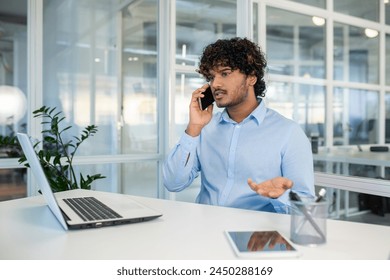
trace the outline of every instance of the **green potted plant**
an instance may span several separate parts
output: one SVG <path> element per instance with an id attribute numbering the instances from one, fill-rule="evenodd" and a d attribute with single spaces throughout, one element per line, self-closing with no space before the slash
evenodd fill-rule
<path id="1" fill-rule="evenodd" d="M 78 188 L 85 189 L 91 189 L 92 182 L 96 180 L 106 178 L 100 174 L 88 175 L 85 178 L 81 173 L 77 175 L 73 165 L 73 159 L 80 145 L 97 132 L 97 126 L 91 125 L 84 128 L 80 136 L 74 136 L 69 140 L 65 140 L 65 132 L 69 130 L 72 126 L 60 127 L 65 118 L 62 112 L 50 107 L 44 106 L 33 112 L 34 118 L 41 118 L 43 127 L 42 134 L 42 149 L 36 152 L 53 191 L 54 192 L 64 191 Z M 8 148 L 13 151 L 12 155 L 18 155 L 17 151 L 21 151 L 20 145 L 17 141 L 15 136 L 10 137 L 4 137 L 0 138 L 0 145 Z M 29 167 L 26 157 L 21 152 L 19 160 L 19 163 Z M 41 142 L 39 141 L 33 145 L 36 149 Z"/>

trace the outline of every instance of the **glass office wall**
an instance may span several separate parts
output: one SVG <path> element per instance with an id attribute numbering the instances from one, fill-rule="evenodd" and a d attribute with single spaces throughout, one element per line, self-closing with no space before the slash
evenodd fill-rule
<path id="1" fill-rule="evenodd" d="M 44 2 L 43 19 L 43 76 L 46 80 L 43 84 L 43 105 L 57 108 L 65 113 L 66 120 L 73 128 L 64 136 L 71 140 L 72 135 L 79 135 L 84 127 L 91 124 L 97 125 L 99 131 L 93 139 L 93 142 L 79 150 L 80 155 L 91 155 L 113 153 L 117 152 L 118 137 L 116 133 L 116 122 L 118 114 L 117 106 L 120 92 L 118 88 L 118 79 L 116 59 L 117 48 L 116 43 L 119 35 L 116 26 L 116 15 L 113 10 L 113 6 L 100 1 L 68 1 L 50 0 Z M 66 16 L 70 14 L 74 15 L 72 17 Z"/>
<path id="2" fill-rule="evenodd" d="M 323 145 L 325 129 L 324 127 L 325 117 L 325 88 L 322 86 L 282 82 L 270 82 L 266 94 L 266 99 L 270 107 L 288 118 L 293 119 L 300 124 L 301 127 L 305 132 L 308 137 L 315 136 L 319 137 L 320 145 Z"/>
<path id="3" fill-rule="evenodd" d="M 98 132 L 79 152 L 89 173 L 103 173 L 108 179 L 97 183 L 96 188 L 141 194 L 131 182 L 141 182 L 144 174 L 149 174 L 145 195 L 158 195 L 158 174 L 164 154 L 160 149 L 161 142 L 168 141 L 171 148 L 183 132 L 188 121 L 188 104 L 192 91 L 206 82 L 196 72 L 198 60 L 204 46 L 218 39 L 237 36 L 237 17 L 237 0 L 200 1 L 190 0 L 143 0 L 139 1 L 77 0 L 43 0 L 43 68 L 42 94 L 44 105 L 57 107 L 65 113 L 67 123 L 73 127 L 69 134 L 79 134 L 85 126 L 92 123 L 98 125 Z M 333 1 L 334 13 L 326 9 L 326 0 L 297 0 L 289 1 L 253 0 L 253 10 L 247 12 L 253 16 L 254 40 L 266 39 L 259 44 L 265 50 L 269 64 L 267 100 L 270 107 L 299 122 L 308 136 L 319 134 L 321 138 L 320 145 L 327 146 L 384 143 L 385 123 L 379 119 L 389 115 L 382 101 L 388 99 L 384 92 L 390 92 L 389 59 L 390 31 L 385 34 L 385 43 L 379 39 L 388 26 L 379 25 L 388 21 L 388 4 L 380 0 L 360 1 Z M 3 64 L 0 68 L 1 85 L 16 84 L 25 96 L 27 92 L 26 54 L 27 46 L 26 23 L 13 24 L 22 31 L 11 43 L 0 38 Z M 172 50 L 172 63 L 159 68 L 159 35 L 163 29 L 168 35 L 169 46 L 164 46 Z M 17 122 L 0 124 L 1 131 L 9 134 L 11 129 L 26 130 L 26 114 Z M 158 85 L 161 81 L 159 69 L 168 74 L 170 87 L 160 89 Z M 13 165 L 0 159 L 0 168 L 12 171 Z M 166 138 L 159 138 L 161 131 L 174 131 Z M 168 101 L 170 105 L 164 112 L 160 103 Z M 385 10 L 385 18 L 380 19 L 379 6 Z M 169 7 L 167 12 L 158 9 L 162 6 Z M 306 9 L 295 10 L 298 3 Z M 13 52 L 12 60 L 7 52 L 10 48 Z M 177 198 L 185 200 L 184 194 L 178 194 Z M 10 25 L 1 22 L 0 29 Z M 164 22 L 158 16 L 167 17 Z M 31 5 L 38 1 L 29 0 Z M 167 25 L 158 26 L 161 21 Z M 364 26 L 369 22 L 369 30 Z"/>
<path id="4" fill-rule="evenodd" d="M 27 196 L 26 175 L 26 169 L 22 168 L 2 168 L 0 171 L 0 201 L 15 199 L 25 197 Z"/>
<path id="5" fill-rule="evenodd" d="M 345 24 L 334 23 L 334 80 L 369 84 L 379 84 L 379 40 L 378 31 L 370 29 L 357 27 Z M 371 91 L 348 89 L 350 88 L 336 88 L 334 94 L 333 117 L 334 115 L 334 145 L 373 144 L 378 143 L 378 118 L 379 94 Z"/>
<path id="6" fill-rule="evenodd" d="M 23 197 L 27 196 L 26 181 L 26 170 L 23 168 L 18 168 L 18 164 L 12 161 L 13 158 L 18 158 L 21 154 L 21 150 L 17 147 L 13 145 L 11 140 L 18 131 L 25 132 L 27 125 L 27 64 L 27 1 L 23 0 L 16 0 L 11 3 L 4 1 L 0 1 L 0 201 L 5 200 Z"/>
<path id="7" fill-rule="evenodd" d="M 203 1 L 183 0 L 176 0 L 176 52 L 175 57 L 176 65 L 175 89 L 174 89 L 172 113 L 173 121 L 172 125 L 175 129 L 171 130 L 170 141 L 171 148 L 183 133 L 188 123 L 189 117 L 189 105 L 192 92 L 206 83 L 205 79 L 196 72 L 199 62 L 199 57 L 205 47 L 218 39 L 230 38 L 236 36 L 236 0 Z M 175 194 L 176 199 L 186 201 L 195 201 L 200 185 L 200 181 L 198 177 L 194 182 L 191 187 L 179 193 Z M 215 111 L 220 110 L 215 107 Z"/>
<path id="8" fill-rule="evenodd" d="M 72 127 L 65 136 L 70 138 L 80 134 L 86 125 L 94 124 L 98 126 L 98 133 L 88 140 L 78 152 L 78 156 L 109 155 L 137 155 L 137 163 L 99 166 L 89 166 L 89 174 L 100 173 L 107 177 L 96 184 L 95 188 L 132 193 L 132 182 L 140 182 L 146 173 L 154 188 L 145 187 L 133 191 L 138 194 L 157 196 L 157 171 L 158 135 L 157 60 L 158 0 L 129 1 L 129 5 L 123 5 L 122 1 L 75 1 L 45 0 L 43 15 L 44 26 L 43 37 L 44 48 L 43 61 L 43 75 L 45 79 L 43 97 L 44 105 L 57 108 L 63 111 L 67 121 Z M 144 162 L 143 156 L 156 158 L 152 165 Z M 133 172 L 131 166 L 133 166 L 137 172 Z"/>
<path id="9" fill-rule="evenodd" d="M 318 154 L 313 154 L 315 171 L 352 176 L 390 179 L 390 168 L 384 168 L 375 158 L 375 154 L 371 152 L 370 159 L 375 159 L 368 163 L 363 157 L 369 153 L 371 145 L 381 145 L 390 141 L 388 123 L 385 116 L 389 116 L 389 97 L 384 94 L 389 91 L 389 34 L 381 34 L 387 28 L 379 23 L 388 22 L 388 4 L 380 0 L 364 1 L 293 1 L 302 5 L 294 9 L 284 2 L 266 1 L 259 0 L 254 3 L 253 7 L 257 14 L 253 16 L 254 39 L 258 41 L 265 50 L 268 59 L 269 73 L 266 98 L 270 107 L 299 123 L 308 136 L 318 135 L 320 148 Z M 337 191 L 333 193 L 338 199 L 333 206 L 336 213 L 340 213 L 340 205 L 365 210 L 357 193 Z M 321 13 L 317 8 L 324 8 L 328 2 L 334 9 L 334 14 L 328 10 Z M 266 45 L 261 41 L 264 22 L 266 26 Z M 380 18 L 379 8 L 385 9 L 385 17 Z"/>
<path id="10" fill-rule="evenodd" d="M 176 0 L 176 63 L 186 65 L 197 66 L 199 56 L 205 46 L 213 42 L 217 39 L 231 37 L 236 35 L 236 0 L 230 0 L 225 1 L 221 0 L 211 1 L 204 0 L 200 1 L 186 0 Z"/>
<path id="11" fill-rule="evenodd" d="M 337 80 L 362 83 L 370 83 L 379 84 L 379 32 L 373 29 L 357 27 L 345 24 L 335 23 L 334 26 L 334 79 Z"/>
<path id="12" fill-rule="evenodd" d="M 11 7 L 5 3 L 0 3 L 0 95 L 0 136 L 7 136 L 12 135 L 17 131 L 26 129 L 27 98 L 27 67 L 26 63 L 27 57 L 27 4 L 19 0 L 14 4 L 19 4 L 19 7 Z"/>
<path id="13" fill-rule="evenodd" d="M 333 0 L 334 11 L 356 17 L 373 21 L 379 21 L 379 6 L 382 1 L 353 0 Z"/>
<path id="14" fill-rule="evenodd" d="M 385 114 L 386 118 L 385 125 L 385 137 L 386 143 L 390 143 L 390 92 L 386 92 L 385 97 Z"/>
<path id="15" fill-rule="evenodd" d="M 384 0 L 385 10 L 385 21 L 386 25 L 390 25 L 390 1 L 388 0 Z"/>
<path id="16" fill-rule="evenodd" d="M 130 4 L 119 11 L 116 8 L 121 1 L 64 1 L 46 0 L 44 8 L 44 55 L 43 72 L 48 81 L 44 85 L 44 105 L 56 107 L 63 110 L 68 121 L 73 127 L 68 133 L 78 135 L 86 125 L 93 124 L 97 125 L 99 130 L 93 139 L 93 145 L 87 145 L 80 151 L 80 155 L 150 153 L 157 153 L 157 97 L 156 93 L 157 63 L 157 1 L 142 1 L 134 5 Z M 75 15 L 68 18 L 68 14 Z"/>
<path id="17" fill-rule="evenodd" d="M 156 187 L 158 179 L 158 163 L 154 160 L 143 160 L 134 162 L 122 163 L 94 164 L 75 165 L 76 174 L 80 173 L 85 174 L 97 174 L 95 173 L 103 174 L 107 178 L 96 180 L 93 184 L 93 189 L 100 191 L 110 191 L 139 196 L 156 197 L 160 196 Z M 117 184 L 121 188 L 113 190 L 112 186 L 116 186 Z"/>
<path id="18" fill-rule="evenodd" d="M 378 119 L 379 93 L 374 91 L 361 90 L 344 88 L 335 88 L 333 101 L 334 139 L 334 145 L 352 145 L 371 144 L 378 143 Z"/>
<path id="19" fill-rule="evenodd" d="M 385 39 L 385 63 L 385 81 L 386 85 L 390 85 L 390 34 L 386 34 Z"/>
<path id="20" fill-rule="evenodd" d="M 314 6 L 321 8 L 326 8 L 326 0 L 289 0 L 291 1 L 304 4 Z"/>
<path id="21" fill-rule="evenodd" d="M 199 1 L 195 2 L 190 0 L 178 0 L 176 4 L 176 82 L 174 100 L 174 121 L 176 128 L 177 134 L 172 136 L 176 139 L 182 134 L 188 122 L 188 108 L 192 92 L 206 83 L 205 79 L 199 75 L 196 71 L 199 61 L 199 57 L 205 47 L 218 39 L 228 38 L 236 36 L 236 6 L 235 1 Z M 183 69 L 182 66 L 191 66 Z"/>
<path id="22" fill-rule="evenodd" d="M 120 118 L 122 127 L 121 144 L 120 148 L 122 153 L 131 154 L 157 153 L 158 118 L 157 111 L 158 104 L 157 91 L 157 60 L 158 0 L 146 0 L 132 3 L 122 10 L 122 32 L 121 37 L 123 42 L 121 66 L 122 72 L 122 93 L 120 113 Z"/>
<path id="23" fill-rule="evenodd" d="M 321 17 L 316 13 L 314 17 L 308 8 L 305 14 L 292 12 L 285 8 L 275 8 L 270 4 L 266 9 L 266 51 L 268 62 L 270 84 L 267 92 L 271 108 L 275 108 L 286 116 L 300 123 L 309 137 L 312 133 L 320 135 L 320 145 L 328 146 L 339 145 L 348 145 L 356 143 L 373 144 L 379 143 L 378 132 L 378 119 L 379 93 L 376 86 L 380 84 L 379 30 L 361 27 L 334 21 L 333 25 L 332 50 L 326 50 L 326 41 L 328 37 L 325 17 Z M 335 11 L 346 13 L 346 7 L 351 8 L 347 11 L 351 16 L 375 20 L 379 19 L 379 1 L 372 1 L 372 6 L 365 3 L 355 9 L 349 1 L 334 1 Z M 373 90 L 347 88 L 348 83 L 354 84 L 360 83 L 364 89 L 368 84 L 372 84 Z M 332 69 L 327 69 L 328 62 L 325 57 L 327 53 L 333 54 Z M 331 81 L 340 81 L 340 87 L 328 91 Z M 303 4 L 319 6 L 317 1 L 295 1 Z M 298 100 L 299 95 L 306 96 L 306 103 L 303 107 Z M 303 86 L 291 81 L 290 76 L 295 80 L 309 85 Z M 333 124 L 326 129 L 326 122 L 328 118 Z M 325 106 L 325 100 L 332 101 L 332 106 Z M 290 93 L 291 101 L 286 101 L 288 98 L 282 96 Z M 327 77 L 328 73 L 332 73 L 332 77 Z M 255 22 L 254 28 L 259 28 Z M 375 91 L 374 97 L 370 94 Z M 360 24 L 358 19 L 355 24 Z"/>
<path id="24" fill-rule="evenodd" d="M 313 17 L 270 7 L 267 10 L 267 40 L 266 42 L 269 73 L 274 74 L 297 76 L 309 78 L 325 78 L 325 74 L 326 70 L 325 65 L 325 19 L 317 17 Z"/>
<path id="25" fill-rule="evenodd" d="M 305 84 L 305 80 L 314 79 L 324 79 L 326 74 L 325 53 L 326 36 L 325 35 L 325 18 L 314 17 L 271 7 L 267 7 L 266 52 L 268 62 L 269 76 L 270 80 L 266 94 L 270 107 L 276 110 L 285 116 L 298 122 L 304 130 L 308 137 L 315 135 L 321 137 L 321 145 L 324 141 L 325 105 L 325 88 L 314 83 L 310 84 Z M 301 79 L 302 83 L 286 82 L 278 82 L 274 81 L 276 75 L 297 77 Z"/>

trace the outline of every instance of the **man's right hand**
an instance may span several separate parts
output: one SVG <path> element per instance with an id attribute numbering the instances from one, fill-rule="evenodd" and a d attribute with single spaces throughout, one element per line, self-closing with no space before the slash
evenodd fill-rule
<path id="1" fill-rule="evenodd" d="M 213 104 L 207 107 L 207 109 L 203 110 L 200 109 L 198 98 L 203 97 L 203 93 L 210 85 L 206 84 L 193 92 L 192 95 L 191 102 L 189 108 L 189 122 L 186 131 L 187 134 L 194 137 L 198 136 L 205 125 L 209 123 L 212 117 L 213 109 Z"/>

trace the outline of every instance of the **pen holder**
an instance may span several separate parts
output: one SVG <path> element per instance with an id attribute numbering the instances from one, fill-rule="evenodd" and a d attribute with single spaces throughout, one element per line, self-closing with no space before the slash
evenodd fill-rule
<path id="1" fill-rule="evenodd" d="M 291 216 L 290 237 L 291 241 L 299 245 L 314 246 L 326 243 L 326 226 L 328 209 L 328 205 L 327 201 L 315 202 L 311 200 L 303 200 L 301 201 L 291 201 L 292 209 Z"/>

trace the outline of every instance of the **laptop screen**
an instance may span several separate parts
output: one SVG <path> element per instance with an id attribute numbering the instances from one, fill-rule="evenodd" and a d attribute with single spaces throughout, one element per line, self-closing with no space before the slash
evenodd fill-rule
<path id="1" fill-rule="evenodd" d="M 69 229 L 63 217 L 62 213 L 60 209 L 46 177 L 37 155 L 36 154 L 32 144 L 30 138 L 27 134 L 21 133 L 17 133 L 17 137 L 29 164 L 32 171 L 34 175 L 35 180 L 37 181 L 43 195 L 50 209 L 65 229 Z"/>

